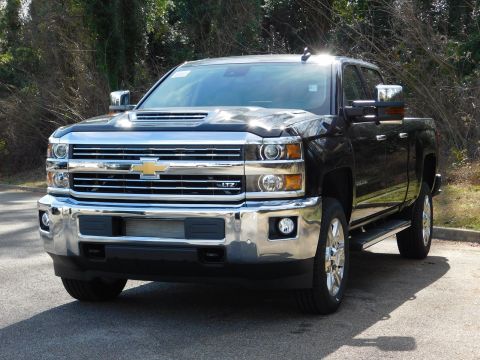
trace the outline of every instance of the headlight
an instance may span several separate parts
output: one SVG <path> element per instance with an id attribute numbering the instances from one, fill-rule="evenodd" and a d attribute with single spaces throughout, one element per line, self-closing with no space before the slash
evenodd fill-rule
<path id="1" fill-rule="evenodd" d="M 303 188 L 303 178 L 302 174 L 288 174 L 284 175 L 268 174 L 269 175 L 251 176 L 247 176 L 247 192 L 258 192 L 301 191 Z"/>
<path id="2" fill-rule="evenodd" d="M 69 148 L 68 144 L 50 144 L 48 145 L 47 156 L 49 158 L 66 159 L 68 156 Z"/>
<path id="3" fill-rule="evenodd" d="M 259 177 L 259 179 L 258 184 L 260 189 L 267 192 L 280 191 L 284 188 L 284 183 L 283 176 L 279 175 L 264 175 Z"/>
<path id="4" fill-rule="evenodd" d="M 259 161 L 292 160 L 302 160 L 302 145 L 300 141 L 295 138 L 286 138 L 284 139 L 280 138 L 273 140 L 265 139 L 263 144 L 247 144 L 245 152 L 245 157 L 247 161 Z M 281 142 L 285 140 L 285 144 Z"/>
<path id="5" fill-rule="evenodd" d="M 61 188 L 68 188 L 69 186 L 69 176 L 68 172 L 48 172 L 47 175 L 47 183 L 48 187 Z"/>
<path id="6" fill-rule="evenodd" d="M 284 150 L 282 145 L 274 144 L 266 144 L 268 145 L 264 145 L 260 148 L 261 156 L 262 158 L 268 160 L 276 160 L 281 158 Z"/>

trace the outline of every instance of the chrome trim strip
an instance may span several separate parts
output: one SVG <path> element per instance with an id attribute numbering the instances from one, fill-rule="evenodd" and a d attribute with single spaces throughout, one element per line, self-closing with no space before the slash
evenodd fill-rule
<path id="1" fill-rule="evenodd" d="M 282 161 L 245 161 L 245 175 L 250 175 L 283 174 L 304 174 L 305 165 L 303 160 L 297 160 L 293 161 L 287 160 Z"/>
<path id="2" fill-rule="evenodd" d="M 110 238 L 95 236 L 91 236 L 80 234 L 77 235 L 82 241 L 107 243 L 130 244 L 146 245 L 154 243 L 157 244 L 182 245 L 202 246 L 205 245 L 220 245 L 225 243 L 225 239 L 219 240 L 192 240 L 173 238 L 164 238 L 142 237 L 125 236 L 117 237 L 108 237 Z"/>
<path id="3" fill-rule="evenodd" d="M 61 195 L 66 196 L 70 195 L 70 189 L 66 189 L 53 187 L 47 187 L 47 192 L 48 194 L 57 195 Z"/>
<path id="4" fill-rule="evenodd" d="M 302 190 L 300 191 L 290 191 L 268 192 L 246 192 L 246 198 L 249 199 L 262 199 L 283 198 L 299 198 L 304 196 L 305 192 Z"/>
<path id="5" fill-rule="evenodd" d="M 52 143 L 64 143 L 84 145 L 99 144 L 119 146 L 117 144 L 132 145 L 173 145 L 177 146 L 186 145 L 241 145 L 251 143 L 262 143 L 262 138 L 256 135 L 245 132 L 204 132 L 180 131 L 117 131 L 113 132 L 73 132 L 66 134 L 60 138 L 50 137 L 49 141 Z"/>
<path id="6" fill-rule="evenodd" d="M 244 199 L 248 199 L 252 200 L 257 199 L 263 199 L 300 198 L 304 196 L 304 191 L 265 192 L 248 192 L 235 195 L 194 195 L 142 194 L 105 193 L 87 192 L 79 192 L 68 189 L 62 189 L 49 187 L 46 191 L 50 194 L 65 195 L 70 195 L 80 199 L 90 199 L 123 200 L 134 200 L 141 201 L 145 200 L 158 201 L 166 200 L 183 202 L 194 201 L 240 201 Z M 217 190 L 232 190 L 230 189 L 226 189 L 214 188 Z M 92 206 L 94 203 L 87 201 L 88 205 Z M 104 201 L 96 204 L 105 205 Z M 186 191 L 193 188 L 185 188 Z M 175 188 L 166 188 L 170 190 Z M 141 206 L 145 206 L 145 204 L 141 204 Z"/>
<path id="7" fill-rule="evenodd" d="M 245 199 L 245 193 L 234 195 L 184 195 L 176 194 L 172 195 L 164 194 L 141 194 L 119 193 L 108 193 L 86 192 L 78 192 L 70 189 L 69 193 L 70 195 L 78 198 L 99 199 L 135 200 L 140 200 L 163 201 L 163 200 L 184 202 L 193 201 L 205 201 L 209 202 L 214 201 L 240 201 Z M 216 189 L 219 190 L 230 190 L 228 189 Z"/>
<path id="8" fill-rule="evenodd" d="M 238 191 L 242 189 L 239 187 L 220 188 L 216 187 L 186 187 L 176 186 L 168 187 L 146 186 L 134 186 L 126 185 L 128 186 L 102 185 L 92 185 L 94 184 L 86 185 L 79 185 L 75 185 L 76 188 L 99 188 L 122 189 L 129 189 L 162 190 L 209 190 L 228 191 L 232 190 Z M 138 194 L 129 194 L 134 196 Z M 210 196 L 216 196 L 215 194 Z M 177 196 L 180 196 L 178 193 Z"/>
<path id="9" fill-rule="evenodd" d="M 238 161 L 170 161 L 167 160 L 163 161 L 157 161 L 157 164 L 168 164 L 170 167 L 161 174 L 180 175 L 244 175 L 244 161 Z M 95 159 L 81 160 L 79 159 L 69 160 L 69 172 L 73 173 L 88 172 L 101 172 L 121 174 L 131 174 L 131 165 L 141 165 L 142 161 L 120 160 L 105 160 L 95 161 Z"/>
<path id="10" fill-rule="evenodd" d="M 77 199 L 66 197 L 56 197 L 53 195 L 47 195 L 53 198 L 64 206 L 73 206 L 86 209 L 98 209 L 96 208 L 108 209 L 113 212 L 120 212 L 122 211 L 138 213 L 139 209 L 142 209 L 142 212 L 148 209 L 157 210 L 160 208 L 167 212 L 185 211 L 189 212 L 189 216 L 192 214 L 199 214 L 198 208 L 205 208 L 213 212 L 229 209 L 229 211 L 241 208 L 245 211 L 249 211 L 254 208 L 260 212 L 286 210 L 294 209 L 305 205 L 312 206 L 319 201 L 319 197 L 311 197 L 296 199 L 253 200 L 246 200 L 245 202 L 236 204 L 211 204 L 213 203 L 200 204 L 195 202 L 189 203 L 170 203 L 166 204 L 150 203 L 140 203 L 102 202 L 84 201 L 81 199 Z"/>
<path id="11" fill-rule="evenodd" d="M 46 171 L 64 170 L 68 170 L 68 160 L 64 159 L 60 160 L 59 159 L 47 158 L 46 163 Z"/>
<path id="12" fill-rule="evenodd" d="M 235 209 L 253 203 L 258 203 L 254 201 L 248 201 L 240 203 L 231 203 L 227 204 L 221 203 L 200 203 L 196 202 L 174 203 L 153 203 L 137 202 L 139 203 L 130 202 L 126 203 L 122 202 L 115 202 L 112 198 L 112 202 L 108 202 L 109 199 L 104 199 L 105 201 L 100 201 L 77 199 L 69 197 L 63 198 L 55 198 L 59 201 L 68 205 L 82 206 L 92 208 L 102 208 L 106 207 L 112 209 L 116 209 L 117 211 L 121 211 L 126 208 L 135 209 L 133 208 L 153 209 L 160 208 L 158 207 L 168 208 L 174 211 L 181 209 L 193 209 L 206 208 L 214 210 L 217 209 L 223 209 L 226 207 Z M 279 200 L 283 202 L 288 200 Z"/>

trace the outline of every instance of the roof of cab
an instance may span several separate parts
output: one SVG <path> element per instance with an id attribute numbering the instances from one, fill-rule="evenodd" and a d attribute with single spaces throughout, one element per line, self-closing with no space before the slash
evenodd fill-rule
<path id="1" fill-rule="evenodd" d="M 215 58 L 209 58 L 193 61 L 186 62 L 184 65 L 191 66 L 212 65 L 231 64 L 265 63 L 297 63 L 301 62 L 301 54 L 284 54 L 276 55 L 256 55 L 238 56 Z M 317 55 L 311 55 L 307 61 L 307 63 L 318 63 L 326 65 L 336 63 L 353 63 L 374 68 L 378 68 L 376 65 L 362 60 L 341 56 L 334 56 L 326 54 L 319 54 Z"/>

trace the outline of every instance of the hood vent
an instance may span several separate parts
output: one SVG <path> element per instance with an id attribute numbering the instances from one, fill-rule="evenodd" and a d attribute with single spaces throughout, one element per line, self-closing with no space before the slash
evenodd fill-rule
<path id="1" fill-rule="evenodd" d="M 131 114 L 134 115 L 130 120 L 137 126 L 160 126 L 165 127 L 188 126 L 199 126 L 208 115 L 208 113 L 202 112 L 167 112 L 145 111 L 140 112 L 135 113 Z"/>

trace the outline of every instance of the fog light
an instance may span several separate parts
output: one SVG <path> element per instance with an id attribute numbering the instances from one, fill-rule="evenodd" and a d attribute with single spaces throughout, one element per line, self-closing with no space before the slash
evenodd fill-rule
<path id="1" fill-rule="evenodd" d="M 59 173 L 55 173 L 53 177 L 53 183 L 55 187 L 62 188 L 68 188 L 69 186 L 69 177 L 68 173 L 62 172 L 57 172 Z"/>
<path id="2" fill-rule="evenodd" d="M 283 218 L 281 219 L 280 219 L 277 226 L 279 231 L 284 235 L 288 235 L 293 233 L 295 229 L 295 224 L 293 220 L 289 218 Z"/>
<path id="3" fill-rule="evenodd" d="M 42 225 L 46 228 L 48 228 L 50 223 L 50 220 L 48 215 L 45 211 L 41 217 L 41 219 Z"/>
<path id="4" fill-rule="evenodd" d="M 284 184 L 283 177 L 278 175 L 264 175 L 259 178 L 259 186 L 263 191 L 270 192 L 278 191 L 283 190 Z"/>

